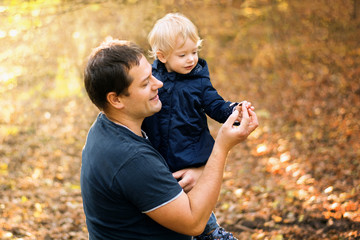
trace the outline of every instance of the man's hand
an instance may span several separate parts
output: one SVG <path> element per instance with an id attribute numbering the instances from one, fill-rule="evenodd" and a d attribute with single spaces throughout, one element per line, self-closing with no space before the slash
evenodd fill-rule
<path id="1" fill-rule="evenodd" d="M 178 179 L 180 185 L 186 193 L 190 191 L 195 185 L 198 179 L 202 173 L 204 167 L 201 167 L 197 168 L 189 168 L 183 169 L 173 173 L 174 178 L 177 179 Z"/>
<path id="2" fill-rule="evenodd" d="M 257 117 L 251 106 L 248 102 L 244 101 L 241 107 L 242 113 L 240 126 L 234 126 L 234 122 L 236 121 L 239 116 L 239 111 L 237 110 L 234 111 L 220 129 L 215 142 L 224 149 L 228 151 L 234 146 L 239 143 L 245 140 L 251 132 L 253 132 L 259 125 Z"/>
<path id="3" fill-rule="evenodd" d="M 238 110 L 239 112 L 238 118 L 237 118 L 236 122 L 239 123 L 241 122 L 242 114 L 242 105 L 244 104 L 247 110 L 248 109 L 249 109 L 253 111 L 255 110 L 254 106 L 252 106 L 251 102 L 249 102 L 243 101 L 239 103 L 234 109 L 234 110 Z"/>

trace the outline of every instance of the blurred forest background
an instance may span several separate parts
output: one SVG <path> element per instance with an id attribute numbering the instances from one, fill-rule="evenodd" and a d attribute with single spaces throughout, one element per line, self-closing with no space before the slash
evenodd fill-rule
<path id="1" fill-rule="evenodd" d="M 83 88 L 82 75 L 84 65 L 91 50 L 108 36 L 131 40 L 148 49 L 146 37 L 156 20 L 169 12 L 182 12 L 197 25 L 204 42 L 200 55 L 208 61 L 212 82 L 224 98 L 233 101 L 249 100 L 256 108 L 261 125 L 246 142 L 238 145 L 230 154 L 220 197 L 215 211 L 221 225 L 234 233 L 240 239 L 360 239 L 360 0 L 118 0 L 52 0 L 31 1 L 1 0 L 0 6 L 0 239 L 88 239 L 79 184 L 82 149 L 87 132 L 98 111 L 90 102 Z M 211 130 L 215 137 L 220 125 L 209 118 Z"/>

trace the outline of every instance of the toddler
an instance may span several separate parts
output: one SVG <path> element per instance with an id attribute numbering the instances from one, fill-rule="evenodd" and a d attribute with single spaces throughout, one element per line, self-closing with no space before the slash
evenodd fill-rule
<path id="1" fill-rule="evenodd" d="M 240 104 L 226 101 L 219 95 L 210 82 L 208 66 L 205 60 L 198 57 L 198 52 L 202 42 L 195 26 L 188 18 L 178 13 L 171 13 L 158 20 L 149 34 L 148 38 L 151 49 L 150 54 L 155 59 L 152 66 L 153 75 L 163 83 L 163 87 L 157 91 L 162 104 L 162 109 L 154 115 L 145 119 L 143 129 L 148 135 L 150 141 L 166 160 L 175 177 L 181 179 L 187 171 L 182 169 L 197 168 L 202 169 L 210 155 L 213 147 L 214 141 L 208 128 L 206 115 L 223 124 L 236 107 L 241 112 Z M 232 234 L 227 232 L 217 224 L 215 216 L 213 212 L 203 234 L 193 238 L 197 240 L 206 239 L 235 239 Z M 192 186 L 187 186 L 183 191 L 189 191 Z M 252 108 L 249 102 L 247 108 Z"/>

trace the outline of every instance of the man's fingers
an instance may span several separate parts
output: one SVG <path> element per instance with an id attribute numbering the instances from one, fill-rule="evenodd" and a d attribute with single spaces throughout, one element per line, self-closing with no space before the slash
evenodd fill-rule
<path id="1" fill-rule="evenodd" d="M 249 113 L 251 118 L 251 121 L 253 126 L 253 130 L 257 128 L 259 124 L 258 119 L 256 114 L 253 110 L 249 109 Z"/>
<path id="2" fill-rule="evenodd" d="M 247 106 L 247 102 L 244 102 L 241 107 L 242 107 L 242 117 L 249 117 L 248 111 L 246 110 L 248 110 Z"/>
<path id="3" fill-rule="evenodd" d="M 257 116 L 255 112 L 251 110 L 251 116 L 254 120 L 254 121 L 256 124 L 257 127 L 259 124 Z"/>
<path id="4" fill-rule="evenodd" d="M 242 105 L 242 111 L 241 122 L 240 126 L 244 126 L 245 127 L 249 124 L 250 120 L 249 113 L 246 105 L 247 105 L 245 101 L 245 104 Z"/>
<path id="5" fill-rule="evenodd" d="M 224 124 L 225 125 L 233 125 L 237 119 L 239 115 L 239 111 L 237 110 L 235 110 L 228 118 Z"/>

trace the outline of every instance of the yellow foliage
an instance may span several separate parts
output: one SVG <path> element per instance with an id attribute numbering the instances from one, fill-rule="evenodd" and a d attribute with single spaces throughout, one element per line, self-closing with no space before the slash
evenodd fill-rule
<path id="1" fill-rule="evenodd" d="M 19 130 L 18 126 L 10 125 L 4 125 L 0 126 L 0 142 L 5 138 L 8 136 L 14 136 L 18 134 Z"/>
<path id="2" fill-rule="evenodd" d="M 58 65 L 57 72 L 55 80 L 55 88 L 51 91 L 50 96 L 56 98 L 60 98 L 69 96 L 78 95 L 81 93 L 81 84 L 80 86 L 81 79 L 79 79 L 79 75 L 74 67 L 74 64 L 69 58 L 65 57 L 59 57 L 58 60 Z"/>
<path id="3" fill-rule="evenodd" d="M 8 164 L 4 163 L 1 163 L 0 166 L 0 175 L 7 175 L 8 173 Z"/>
<path id="4" fill-rule="evenodd" d="M 24 203 L 28 201 L 28 198 L 26 196 L 22 196 L 21 198 L 21 202 Z"/>

